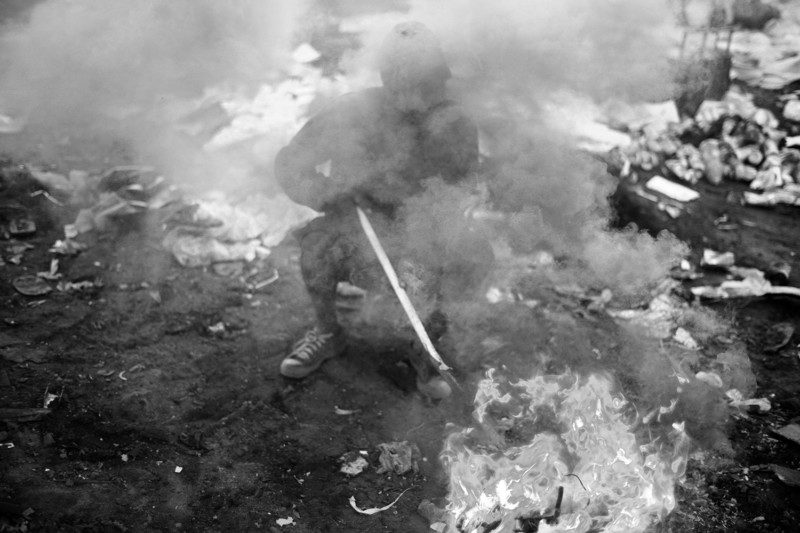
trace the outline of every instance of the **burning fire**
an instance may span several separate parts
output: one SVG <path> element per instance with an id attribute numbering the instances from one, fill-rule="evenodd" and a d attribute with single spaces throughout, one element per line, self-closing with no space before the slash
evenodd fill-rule
<path id="1" fill-rule="evenodd" d="M 542 532 L 643 531 L 654 521 L 664 517 L 675 507 L 674 482 L 684 474 L 688 449 L 688 438 L 679 424 L 673 425 L 668 445 L 657 440 L 640 446 L 628 422 L 633 407 L 622 396 L 614 394 L 611 379 L 595 374 L 582 378 L 569 373 L 559 376 L 539 376 L 513 383 L 497 378 L 491 370 L 480 384 L 476 395 L 474 415 L 481 427 L 452 433 L 446 441 L 442 457 L 450 476 L 449 531 L 476 533 L 501 532 Z"/>

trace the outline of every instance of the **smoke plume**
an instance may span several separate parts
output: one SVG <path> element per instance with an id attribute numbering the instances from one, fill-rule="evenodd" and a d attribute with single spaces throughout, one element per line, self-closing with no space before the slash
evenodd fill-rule
<path id="1" fill-rule="evenodd" d="M 447 3 L 415 0 L 407 13 L 370 19 L 364 47 L 343 63 L 352 71 L 375 70 L 375 52 L 390 27 L 400 20 L 418 20 L 429 26 L 440 38 L 453 72 L 452 94 L 479 123 L 482 152 L 489 157 L 484 173 L 498 206 L 519 212 L 510 225 L 515 247 L 528 252 L 541 249 L 579 259 L 587 264 L 576 281 L 612 288 L 619 295 L 638 294 L 666 274 L 672 260 L 685 253 L 685 247 L 669 235 L 654 238 L 634 231 L 616 232 L 608 230 L 610 211 L 607 199 L 615 184 L 598 161 L 574 149 L 574 141 L 544 118 L 548 108 L 563 93 L 587 95 L 599 101 L 612 97 L 630 101 L 659 100 L 671 97 L 671 72 L 668 61 L 673 17 L 666 3 L 659 0 L 621 0 L 613 1 L 569 0 L 562 2 L 503 0 L 489 3 L 458 0 Z"/>
<path id="2" fill-rule="evenodd" d="M 172 128 L 183 110 L 179 103 L 201 97 L 208 88 L 226 84 L 252 88 L 270 78 L 286 62 L 297 17 L 306 4 L 289 0 L 244 0 L 226 4 L 210 0 L 139 1 L 109 0 L 100 3 L 87 0 L 47 0 L 36 5 L 24 19 L 4 23 L 0 35 L 0 111 L 27 120 L 26 135 L 70 136 L 76 144 L 81 136 L 89 143 L 106 136 L 125 141 L 134 159 L 159 166 L 166 174 L 188 179 L 200 172 L 209 182 L 214 174 L 226 168 L 227 161 L 207 160 Z"/>

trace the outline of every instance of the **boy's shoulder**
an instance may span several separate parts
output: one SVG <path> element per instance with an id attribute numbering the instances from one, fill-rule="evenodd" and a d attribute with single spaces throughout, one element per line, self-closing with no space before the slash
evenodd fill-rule
<path id="1" fill-rule="evenodd" d="M 385 104 L 385 90 L 380 87 L 373 87 L 340 95 L 329 102 L 322 110 L 319 115 L 331 116 L 343 121 L 354 120 L 360 120 L 380 114 L 382 109 Z"/>

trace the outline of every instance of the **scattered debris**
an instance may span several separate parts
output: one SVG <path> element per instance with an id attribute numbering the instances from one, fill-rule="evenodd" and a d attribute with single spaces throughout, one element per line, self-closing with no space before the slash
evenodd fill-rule
<path id="1" fill-rule="evenodd" d="M 412 470 L 416 473 L 418 470 L 418 461 L 421 456 L 420 451 L 416 444 L 410 443 L 407 441 L 393 442 L 378 444 L 378 450 L 380 453 L 379 460 L 380 466 L 377 470 L 378 474 L 389 472 L 399 475 L 405 474 Z"/>
<path id="2" fill-rule="evenodd" d="M 363 470 L 369 466 L 369 462 L 361 455 L 357 452 L 349 452 L 339 457 L 339 462 L 341 463 L 340 472 L 350 476 L 356 476 L 363 472 Z"/>
<path id="3" fill-rule="evenodd" d="M 775 464 L 770 464 L 769 466 L 779 480 L 789 486 L 794 487 L 800 487 L 800 471 Z"/>
<path id="4" fill-rule="evenodd" d="M 800 289 L 787 286 L 773 286 L 765 277 L 764 272 L 754 268 L 731 267 L 730 271 L 733 276 L 741 279 L 735 280 L 726 280 L 717 286 L 697 286 L 690 289 L 693 295 L 701 298 L 716 299 L 724 299 L 746 297 L 760 297 L 766 295 L 783 295 L 800 297 Z"/>
<path id="5" fill-rule="evenodd" d="M 76 255 L 88 247 L 84 244 L 76 241 L 71 238 L 66 238 L 63 240 L 56 240 L 52 247 L 48 250 L 52 253 L 65 256 L 71 256 Z"/>
<path id="6" fill-rule="evenodd" d="M 49 387 L 45 392 L 43 402 L 43 408 L 49 408 L 50 404 L 54 401 L 62 399 L 63 393 L 63 388 L 60 394 L 49 393 Z"/>
<path id="7" fill-rule="evenodd" d="M 368 515 L 372 515 L 387 510 L 396 504 L 405 492 L 411 489 L 407 488 L 393 501 L 389 504 L 383 507 L 377 508 L 373 508 L 363 509 L 359 508 L 355 501 L 355 497 L 352 495 L 349 499 L 350 506 L 356 511 L 361 514 Z"/>
<path id="8" fill-rule="evenodd" d="M 674 340 L 690 350 L 699 350 L 699 346 L 697 342 L 685 328 L 679 327 L 675 332 L 673 336 Z"/>
<path id="9" fill-rule="evenodd" d="M 735 255 L 731 252 L 719 252 L 709 249 L 704 249 L 701 261 L 701 266 L 708 267 L 712 267 L 727 268 L 733 266 L 735 263 Z"/>
<path id="10" fill-rule="evenodd" d="M 44 408 L 0 408 L 0 420 L 7 422 L 29 422 L 39 420 L 50 413 L 50 409 Z"/>
<path id="11" fill-rule="evenodd" d="M 64 203 L 60 201 L 53 196 L 48 192 L 44 190 L 40 190 L 34 192 L 30 194 L 31 197 L 42 196 L 49 201 L 55 205 L 62 207 L 64 206 Z"/>
<path id="12" fill-rule="evenodd" d="M 11 283 L 18 292 L 26 296 L 41 296 L 50 293 L 53 289 L 46 281 L 35 275 L 25 275 L 15 278 Z"/>
<path id="13" fill-rule="evenodd" d="M 280 518 L 276 519 L 277 526 L 278 525 L 282 527 L 289 525 L 296 525 L 296 524 L 293 517 L 290 516 L 286 518 Z"/>
<path id="14" fill-rule="evenodd" d="M 800 424 L 792 423 L 773 431 L 782 437 L 795 443 L 796 444 L 800 445 Z"/>
<path id="15" fill-rule="evenodd" d="M 273 269 L 272 275 L 266 276 L 261 272 L 257 272 L 246 278 L 246 284 L 248 288 L 254 292 L 257 292 L 276 282 L 280 277 L 277 269 Z"/>
<path id="16" fill-rule="evenodd" d="M 697 199 L 700 195 L 694 190 L 659 176 L 653 176 L 646 184 L 647 188 L 664 195 L 671 199 L 681 202 L 689 202 Z"/>
<path id="17" fill-rule="evenodd" d="M 745 399 L 742 393 L 736 389 L 732 389 L 726 392 L 726 396 L 730 399 L 730 405 L 746 412 L 761 413 L 765 413 L 771 410 L 771 404 L 768 399 L 764 398 L 752 399 Z"/>
<path id="18" fill-rule="evenodd" d="M 245 265 L 243 261 L 227 261 L 223 262 L 218 262 L 213 264 L 212 267 L 213 271 L 218 275 L 224 277 L 229 277 L 234 278 L 242 275 Z"/>
<path id="19" fill-rule="evenodd" d="M 48 191 L 69 194 L 74 190 L 74 186 L 66 176 L 55 172 L 44 171 L 33 167 L 29 167 L 28 170 L 32 178 Z"/>
<path id="20" fill-rule="evenodd" d="M 777 261 L 770 264 L 767 269 L 766 274 L 772 280 L 784 283 L 788 282 L 792 269 L 792 265 L 785 261 Z"/>
<path id="21" fill-rule="evenodd" d="M 7 255 L 7 261 L 18 266 L 21 262 L 25 251 L 33 249 L 35 247 L 29 243 L 13 241 L 5 248 Z"/>
<path id="22" fill-rule="evenodd" d="M 782 348 L 788 344 L 794 334 L 795 330 L 794 326 L 787 322 L 773 324 L 768 333 L 769 338 L 772 342 L 764 347 L 764 352 L 771 353 L 778 352 Z"/>
<path id="23" fill-rule="evenodd" d="M 55 281 L 61 278 L 62 274 L 58 273 L 59 265 L 59 260 L 55 258 L 51 260 L 50 267 L 48 271 L 38 272 L 37 275 L 40 278 L 50 281 Z"/>
<path id="24" fill-rule="evenodd" d="M 213 335 L 218 335 L 216 336 L 224 335 L 226 331 L 226 326 L 224 322 L 221 321 L 207 327 L 208 331 Z"/>
<path id="25" fill-rule="evenodd" d="M 721 388 L 725 385 L 722 379 L 716 372 L 710 372 L 700 371 L 695 374 L 695 378 L 712 386 L 716 388 Z"/>
<path id="26" fill-rule="evenodd" d="M 56 289 L 61 292 L 86 292 L 102 288 L 104 284 L 98 280 L 91 281 L 87 280 L 78 282 L 66 281 L 59 281 L 56 286 Z"/>
<path id="27" fill-rule="evenodd" d="M 429 500 L 425 499 L 418 505 L 417 512 L 426 519 L 427 519 L 433 530 L 433 524 L 446 523 L 447 511 L 445 508 L 438 506 Z"/>
<path id="28" fill-rule="evenodd" d="M 26 237 L 34 234 L 37 229 L 35 222 L 31 219 L 26 217 L 19 217 L 11 220 L 8 225 L 8 233 L 14 237 Z"/>

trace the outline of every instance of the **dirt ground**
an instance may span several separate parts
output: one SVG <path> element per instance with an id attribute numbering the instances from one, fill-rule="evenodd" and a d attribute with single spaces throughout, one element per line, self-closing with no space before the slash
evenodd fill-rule
<path id="1" fill-rule="evenodd" d="M 265 273 L 277 268 L 279 280 L 254 294 L 239 281 L 206 270 L 181 268 L 161 246 L 155 221 L 144 219 L 89 238 L 88 248 L 77 256 L 62 258 L 60 269 L 70 281 L 98 280 L 103 287 L 74 293 L 54 292 L 42 297 L 22 297 L 10 284 L 15 277 L 48 269 L 50 248 L 74 213 L 19 190 L 5 189 L 3 202 L 23 202 L 40 224 L 21 263 L 0 266 L 0 406 L 14 408 L 42 408 L 46 392 L 56 394 L 48 414 L 32 421 L 0 421 L 0 531 L 165 531 L 428 531 L 428 522 L 416 510 L 423 499 L 441 502 L 448 489 L 438 457 L 444 437 L 455 426 L 469 426 L 474 385 L 486 365 L 499 366 L 519 375 L 544 366 L 523 356 L 554 337 L 554 323 L 538 310 L 525 310 L 528 337 L 514 336 L 519 347 L 501 355 L 477 354 L 457 374 L 466 388 L 445 403 L 433 404 L 414 391 L 412 373 L 402 362 L 403 346 L 354 340 L 345 354 L 302 382 L 280 378 L 277 368 L 286 348 L 313 320 L 298 271 L 298 249 L 290 237 L 257 267 Z M 666 531 L 793 531 L 798 518 L 798 490 L 777 479 L 769 464 L 800 468 L 796 445 L 770 432 L 798 415 L 798 337 L 776 353 L 765 353 L 774 323 L 788 322 L 800 328 L 797 301 L 760 299 L 715 305 L 717 311 L 734 321 L 739 336 L 747 342 L 759 386 L 756 396 L 770 398 L 773 408 L 769 413 L 734 416 L 729 426 L 732 449 L 725 453 L 697 447 L 691 457 L 686 478 L 678 487 L 678 508 L 655 529 Z M 375 473 L 378 443 L 405 440 L 418 444 L 423 456 L 418 473 L 400 476 Z M 610 319 L 592 319 L 566 308 L 562 313 L 592 335 L 586 346 L 611 351 L 617 342 Z M 365 450 L 372 466 L 355 478 L 339 473 L 339 456 Z M 352 496 L 361 508 L 385 506 L 403 493 L 396 506 L 371 516 L 356 513 L 347 501 Z M 585 348 L 562 342 L 561 358 Z M 292 517 L 294 525 L 280 527 L 275 520 Z M 337 409 L 355 411 L 344 416 Z"/>

